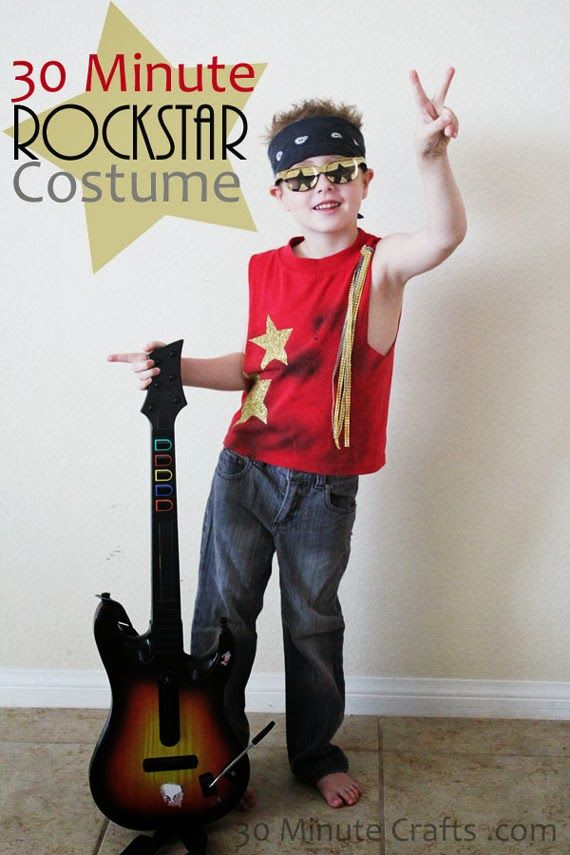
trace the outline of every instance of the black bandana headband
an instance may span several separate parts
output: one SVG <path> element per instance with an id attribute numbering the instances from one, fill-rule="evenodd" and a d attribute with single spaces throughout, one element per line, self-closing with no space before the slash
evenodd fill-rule
<path id="1" fill-rule="evenodd" d="M 354 124 L 342 118 L 331 116 L 316 116 L 298 120 L 282 129 L 272 140 L 267 150 L 274 176 L 277 172 L 287 169 L 293 165 L 311 157 L 332 154 L 351 157 L 358 156 L 365 157 L 365 145 L 362 133 Z"/>

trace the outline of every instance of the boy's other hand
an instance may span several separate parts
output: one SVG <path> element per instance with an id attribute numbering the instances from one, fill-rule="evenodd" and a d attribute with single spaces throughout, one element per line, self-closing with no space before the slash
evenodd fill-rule
<path id="1" fill-rule="evenodd" d="M 120 362 L 131 363 L 133 367 L 133 371 L 138 375 L 139 384 L 139 389 L 144 390 L 149 386 L 154 377 L 160 373 L 160 368 L 155 365 L 153 360 L 149 358 L 149 353 L 158 348 L 164 346 L 165 343 L 160 341 L 153 341 L 143 346 L 143 352 L 114 353 L 107 356 L 107 361 L 112 362 Z"/>
<path id="2" fill-rule="evenodd" d="M 450 84 L 455 72 L 454 67 L 449 67 L 445 74 L 443 82 L 439 90 L 431 100 L 426 95 L 415 69 L 409 70 L 409 78 L 414 90 L 414 96 L 418 110 L 415 137 L 417 153 L 419 157 L 436 157 L 445 154 L 450 139 L 458 137 L 458 121 L 454 112 L 448 107 L 444 103 Z"/>

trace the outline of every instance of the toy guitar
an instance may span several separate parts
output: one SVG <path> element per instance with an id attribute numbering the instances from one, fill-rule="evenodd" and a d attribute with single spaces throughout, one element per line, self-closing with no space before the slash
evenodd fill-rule
<path id="1" fill-rule="evenodd" d="M 149 388 L 142 410 L 151 423 L 152 615 L 148 631 L 141 636 L 135 631 L 122 605 L 103 592 L 95 617 L 95 638 L 112 690 L 111 710 L 92 757 L 89 774 L 92 795 L 100 810 L 115 823 L 133 829 L 174 829 L 208 823 L 228 813 L 243 795 L 249 780 L 248 748 L 240 744 L 224 715 L 223 692 L 234 657 L 234 639 L 223 618 L 215 650 L 202 659 L 184 653 L 180 598 L 175 461 L 174 420 L 186 403 L 180 377 L 181 340 L 153 351 L 152 358 L 162 371 Z M 272 726 L 273 722 L 255 740 L 256 744 Z"/>

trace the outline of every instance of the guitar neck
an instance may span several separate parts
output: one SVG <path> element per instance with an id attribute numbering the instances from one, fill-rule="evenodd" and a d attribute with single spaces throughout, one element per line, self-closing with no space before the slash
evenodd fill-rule
<path id="1" fill-rule="evenodd" d="M 151 442 L 151 505 L 152 527 L 152 605 L 151 634 L 156 655 L 174 654 L 183 652 L 183 634 L 181 614 L 177 511 L 174 428 L 162 429 L 153 426 Z"/>

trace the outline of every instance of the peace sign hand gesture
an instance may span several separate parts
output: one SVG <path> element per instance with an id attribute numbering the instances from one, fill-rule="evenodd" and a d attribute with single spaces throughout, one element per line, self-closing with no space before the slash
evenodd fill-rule
<path id="1" fill-rule="evenodd" d="M 415 141 L 418 157 L 437 157 L 445 154 L 451 137 L 458 137 L 458 121 L 453 111 L 444 105 L 445 100 L 450 84 L 455 72 L 454 67 L 449 67 L 446 72 L 443 83 L 438 93 L 430 100 L 427 96 L 420 82 L 417 71 L 413 68 L 409 73 L 409 78 L 414 90 L 414 96 L 418 110 L 415 137 Z"/>

